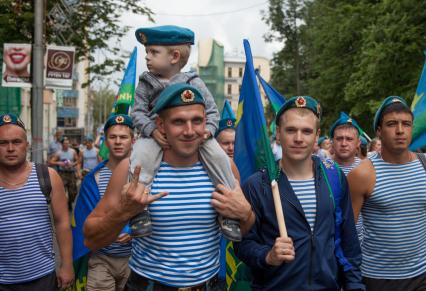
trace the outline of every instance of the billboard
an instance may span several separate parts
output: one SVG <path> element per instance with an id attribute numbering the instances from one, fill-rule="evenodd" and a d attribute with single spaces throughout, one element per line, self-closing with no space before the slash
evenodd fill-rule
<path id="1" fill-rule="evenodd" d="M 45 82 L 45 86 L 51 88 L 72 89 L 74 63 L 75 49 L 74 47 L 54 46 L 48 46 L 46 53 L 46 61 Z"/>
<path id="2" fill-rule="evenodd" d="M 31 44 L 4 43 L 4 47 L 3 54 L 2 87 L 32 87 L 31 80 Z"/>

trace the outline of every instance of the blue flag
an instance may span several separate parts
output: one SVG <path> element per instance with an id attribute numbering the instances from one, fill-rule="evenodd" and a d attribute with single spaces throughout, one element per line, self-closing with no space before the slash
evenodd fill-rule
<path id="1" fill-rule="evenodd" d="M 417 87 L 416 94 L 414 98 L 411 106 L 414 116 L 414 123 L 412 137 L 412 142 L 410 146 L 410 150 L 416 150 L 426 146 L 426 84 L 426 61 Z M 426 55 L 426 51 L 424 51 L 425 57 Z"/>
<path id="2" fill-rule="evenodd" d="M 261 168 L 267 168 L 270 175 L 270 180 L 274 179 L 278 171 L 272 152 L 267 131 L 267 126 L 259 90 L 257 83 L 249 42 L 244 39 L 244 46 L 246 57 L 246 63 L 240 95 L 237 115 L 235 149 L 234 160 L 240 173 L 242 184 L 251 175 Z M 226 251 L 226 256 L 227 270 L 226 279 L 228 290 L 235 291 L 243 291 L 250 290 L 250 285 L 251 277 L 249 268 L 237 258 L 234 252 L 232 243 L 228 243 Z"/>

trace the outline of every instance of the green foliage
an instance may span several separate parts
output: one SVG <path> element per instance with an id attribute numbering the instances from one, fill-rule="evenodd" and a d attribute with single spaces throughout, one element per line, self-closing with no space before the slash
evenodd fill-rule
<path id="1" fill-rule="evenodd" d="M 347 112 L 353 116 L 369 134 L 374 136 L 371 125 L 376 110 L 383 99 L 390 95 L 401 95 L 410 102 L 415 92 L 424 61 L 423 51 L 426 43 L 426 2 L 411 0 L 371 0 L 351 1 L 313 0 L 304 2 L 301 8 L 301 18 L 298 23 L 300 54 L 302 94 L 309 94 L 320 100 L 323 108 L 323 118 L 322 127 L 326 132 L 341 110 Z M 276 22 L 286 23 L 285 12 L 277 13 L 268 15 L 266 22 L 274 32 L 280 34 L 273 39 L 286 39 L 284 50 L 275 54 L 273 61 L 272 75 L 273 84 L 284 94 L 289 96 L 294 93 L 293 68 L 285 65 L 294 61 L 294 57 L 286 52 L 290 50 L 284 29 L 278 30 Z M 290 10 L 291 6 L 284 4 L 291 1 L 270 0 L 270 8 Z"/>
<path id="2" fill-rule="evenodd" d="M 57 29 L 58 23 L 52 21 L 47 15 L 55 5 L 63 1 L 57 0 L 44 1 L 47 3 L 46 13 L 46 44 L 61 44 L 65 38 L 66 45 L 76 46 L 77 57 L 80 59 L 84 57 L 89 59 L 90 63 L 88 71 L 90 75 L 90 81 L 101 80 L 112 73 L 123 70 L 125 65 L 124 59 L 128 57 L 128 52 L 122 51 L 121 39 L 128 32 L 129 27 L 120 25 L 120 17 L 126 12 L 131 12 L 146 18 L 145 22 L 152 21 L 152 11 L 144 5 L 143 1 L 121 0 L 81 0 L 72 12 L 67 12 L 67 27 L 59 34 Z M 32 42 L 33 24 L 33 1 L 23 0 L 0 0 L 0 43 L 15 42 L 27 43 Z M 95 54 L 103 56 L 102 60 L 97 59 L 95 64 Z"/>

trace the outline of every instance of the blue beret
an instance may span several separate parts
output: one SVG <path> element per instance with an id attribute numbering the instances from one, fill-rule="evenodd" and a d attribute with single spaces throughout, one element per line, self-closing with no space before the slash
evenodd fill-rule
<path id="1" fill-rule="evenodd" d="M 321 143 L 328 139 L 330 138 L 327 136 L 321 136 L 318 140 L 318 145 L 319 145 L 323 144 Z"/>
<path id="2" fill-rule="evenodd" d="M 283 113 L 289 109 L 294 108 L 304 108 L 308 109 L 314 113 L 318 118 L 321 118 L 321 107 L 320 105 L 313 97 L 309 96 L 294 96 L 287 100 L 283 105 L 278 112 L 276 116 L 276 124 L 279 125 L 279 121 L 280 117 Z"/>
<path id="3" fill-rule="evenodd" d="M 192 86 L 188 84 L 184 83 L 178 83 L 166 87 L 161 93 L 152 111 L 154 113 L 158 113 L 163 110 L 169 108 L 173 107 L 189 105 L 197 104 L 206 105 L 203 97 L 199 90 Z"/>
<path id="4" fill-rule="evenodd" d="M 361 145 L 366 146 L 368 145 L 368 141 L 367 140 L 364 136 L 360 136 Z"/>
<path id="5" fill-rule="evenodd" d="M 0 115 L 0 126 L 11 124 L 16 125 L 20 127 L 26 131 L 24 123 L 15 115 L 13 114 L 3 114 L 5 115 Z"/>
<path id="6" fill-rule="evenodd" d="M 362 133 L 362 131 L 360 127 L 356 121 L 344 112 L 340 112 L 340 116 L 333 124 L 330 129 L 330 131 L 329 133 L 331 138 L 335 137 L 334 136 L 334 132 L 335 130 L 338 126 L 348 124 L 346 125 L 351 125 L 356 129 L 357 129 L 359 135 L 363 134 Z"/>
<path id="7" fill-rule="evenodd" d="M 382 114 L 385 108 L 392 104 L 396 103 L 400 103 L 409 109 L 410 109 L 406 102 L 402 97 L 398 96 L 388 96 L 381 104 L 376 113 L 374 118 L 373 127 L 374 131 L 376 131 L 378 127 L 379 124 L 378 124 Z"/>
<path id="8" fill-rule="evenodd" d="M 107 120 L 104 126 L 104 132 L 106 133 L 109 128 L 114 125 L 123 125 L 127 126 L 132 129 L 134 128 L 131 118 L 128 115 L 124 114 L 112 114 Z"/>
<path id="9" fill-rule="evenodd" d="M 150 45 L 171 45 L 190 44 L 194 44 L 194 33 L 191 29 L 170 25 L 161 26 L 146 28 L 141 28 L 137 29 L 135 33 L 137 40 L 145 46 Z"/>
<path id="10" fill-rule="evenodd" d="M 221 131 L 225 130 L 226 129 L 234 129 L 235 127 L 236 118 L 231 106 L 228 100 L 225 100 L 224 106 L 219 123 L 219 127 L 215 135 L 215 137 L 217 137 Z"/>

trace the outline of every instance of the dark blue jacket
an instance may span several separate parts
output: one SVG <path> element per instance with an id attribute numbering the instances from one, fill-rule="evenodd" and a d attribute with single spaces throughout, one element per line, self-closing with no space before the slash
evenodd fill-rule
<path id="1" fill-rule="evenodd" d="M 277 267 L 267 265 L 265 259 L 267 254 L 272 247 L 279 233 L 270 183 L 265 172 L 260 171 L 251 176 L 243 186 L 243 191 L 250 202 L 256 215 L 256 221 L 249 233 L 244 237 L 242 242 L 235 245 L 236 255 L 251 268 L 253 276 L 252 290 L 342 290 L 365 290 L 360 272 L 361 252 L 355 226 L 348 186 L 345 176 L 341 174 L 341 179 L 343 194 L 341 205 L 343 212 L 342 237 L 341 245 L 345 256 L 353 267 L 345 273 L 340 266 L 334 253 L 335 249 L 334 235 L 335 231 L 335 223 L 333 202 L 324 177 L 321 171 L 319 158 L 313 157 L 314 165 L 317 206 L 316 219 L 313 234 L 305 216 L 302 207 L 291 186 L 285 174 L 281 172 L 278 180 L 279 188 L 288 235 L 292 238 L 295 249 L 295 260 Z"/>

